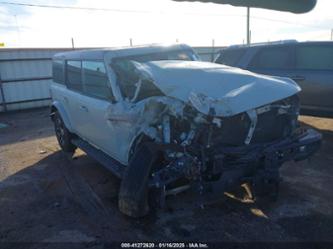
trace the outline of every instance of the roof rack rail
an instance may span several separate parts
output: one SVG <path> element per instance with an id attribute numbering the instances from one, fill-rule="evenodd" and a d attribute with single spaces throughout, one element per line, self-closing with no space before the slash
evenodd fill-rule
<path id="1" fill-rule="evenodd" d="M 247 47 L 252 47 L 264 45 L 279 45 L 293 43 L 297 43 L 298 41 L 294 39 L 290 39 L 288 40 L 283 40 L 268 42 L 263 42 L 247 44 L 242 44 L 232 45 L 228 47 L 230 48 Z"/>

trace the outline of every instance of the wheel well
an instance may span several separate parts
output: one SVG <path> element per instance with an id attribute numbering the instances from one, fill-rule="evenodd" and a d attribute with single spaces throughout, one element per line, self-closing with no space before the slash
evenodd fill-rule
<path id="1" fill-rule="evenodd" d="M 59 113 L 59 115 L 63 121 L 64 123 L 64 125 L 70 134 L 74 137 L 77 135 L 69 129 L 71 127 L 68 127 L 68 123 L 64 122 L 67 120 L 65 118 L 55 105 L 52 105 L 51 107 L 50 114 L 51 120 L 54 122 L 55 113 Z"/>
<path id="2" fill-rule="evenodd" d="M 137 136 L 132 144 L 130 149 L 129 152 L 128 161 L 130 162 L 132 158 L 132 157 L 137 149 L 140 145 L 141 144 L 145 142 L 151 142 L 152 140 L 151 138 L 144 134 L 141 134 Z"/>
<path id="3" fill-rule="evenodd" d="M 128 162 L 131 163 L 131 160 L 137 149 L 143 144 L 149 142 L 149 143 L 153 143 L 154 142 L 153 139 L 144 134 L 142 134 L 138 136 L 132 144 L 131 148 L 129 152 L 129 157 Z M 165 158 L 164 159 L 164 154 L 162 150 L 158 149 L 154 152 L 158 154 L 156 158 L 156 163 L 159 162 L 163 162 Z M 162 166 L 159 164 L 154 166 L 154 168 L 159 168 Z"/>

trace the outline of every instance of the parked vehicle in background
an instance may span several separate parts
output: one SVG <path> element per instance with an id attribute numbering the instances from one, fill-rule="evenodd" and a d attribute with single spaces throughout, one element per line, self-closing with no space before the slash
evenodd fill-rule
<path id="1" fill-rule="evenodd" d="M 297 121 L 299 110 L 299 102 L 297 94 L 300 90 L 299 86 L 288 78 L 273 78 L 226 66 L 207 62 L 197 61 L 197 56 L 190 47 L 183 45 L 175 45 L 170 47 L 156 46 L 67 52 L 55 55 L 53 61 L 53 82 L 51 88 L 52 103 L 51 114 L 59 144 L 64 151 L 71 153 L 78 147 L 109 169 L 122 180 L 119 195 L 119 209 L 125 214 L 135 217 L 146 215 L 153 206 L 163 206 L 167 195 L 176 194 L 190 188 L 194 189 L 200 197 L 198 201 L 202 204 L 222 197 L 224 192 L 230 188 L 246 182 L 255 188 L 255 193 L 266 193 L 276 195 L 280 179 L 279 168 L 285 161 L 306 159 L 318 150 L 321 140 L 321 134 L 311 129 L 300 129 Z"/>
<path id="2" fill-rule="evenodd" d="M 267 75 L 289 77 L 299 84 L 302 90 L 299 94 L 301 103 L 301 113 L 324 116 L 333 116 L 333 42 L 300 42 L 292 41 L 285 41 L 245 45 L 230 46 L 219 53 L 215 60 L 216 63 L 223 64 L 248 70 L 258 73 Z"/>

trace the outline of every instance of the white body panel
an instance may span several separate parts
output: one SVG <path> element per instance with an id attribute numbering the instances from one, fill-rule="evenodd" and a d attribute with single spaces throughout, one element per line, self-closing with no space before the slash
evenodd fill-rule
<path id="1" fill-rule="evenodd" d="M 217 116 L 231 116 L 293 95 L 300 91 L 300 87 L 294 82 L 287 78 L 275 78 L 253 73 L 240 69 L 208 62 L 190 61 L 158 61 L 146 63 L 146 70 L 150 71 L 155 84 L 167 95 L 181 100 L 185 102 L 190 101 L 203 113 L 208 114 L 210 106 L 214 108 Z"/>
<path id="2" fill-rule="evenodd" d="M 162 123 L 162 116 L 165 112 L 165 105 L 170 113 L 175 117 L 183 116 L 183 110 L 186 105 L 191 105 L 203 114 L 209 114 L 212 109 L 215 116 L 232 116 L 288 97 L 300 91 L 299 86 L 291 80 L 283 78 L 274 78 L 256 74 L 243 70 L 215 64 L 196 61 L 156 61 L 145 63 L 139 63 L 139 70 L 144 70 L 146 76 L 151 78 L 153 82 L 166 96 L 152 96 L 135 103 L 124 99 L 119 88 L 116 75 L 110 66 L 110 61 L 117 56 L 117 51 L 105 55 L 104 60 L 112 91 L 115 97 L 115 102 L 94 98 L 71 90 L 62 85 L 52 84 L 51 88 L 53 101 L 59 101 L 64 108 L 72 129 L 71 132 L 75 133 L 91 144 L 105 152 L 123 164 L 128 165 L 130 151 L 134 142 L 140 135 L 144 134 L 158 142 L 158 130 L 150 125 L 158 120 Z M 130 55 L 138 51 L 129 49 L 118 52 L 123 56 Z"/>

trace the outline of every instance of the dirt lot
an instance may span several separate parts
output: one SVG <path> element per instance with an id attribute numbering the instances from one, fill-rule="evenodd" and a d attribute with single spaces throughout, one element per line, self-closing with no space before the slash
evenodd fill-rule
<path id="1" fill-rule="evenodd" d="M 59 150 L 48 114 L 47 109 L 16 113 L 0 114 L 0 122 L 8 124 L 7 128 L 0 128 L 0 242 L 48 242 L 42 248 L 55 242 L 89 242 L 90 248 L 96 248 L 101 241 L 200 241 L 333 241 L 333 119 L 322 119 L 310 117 L 300 117 L 304 124 L 315 127 L 322 132 L 324 138 L 322 148 L 311 160 L 297 163 L 289 163 L 283 166 L 282 171 L 283 180 L 278 201 L 273 203 L 265 202 L 248 203 L 227 197 L 223 200 L 202 209 L 196 205 L 190 194 L 183 193 L 167 200 L 168 206 L 167 210 L 161 210 L 146 218 L 133 220 L 122 215 L 117 209 L 117 194 L 119 183 L 108 171 L 81 152 L 77 152 L 74 160 L 69 159 Z"/>

